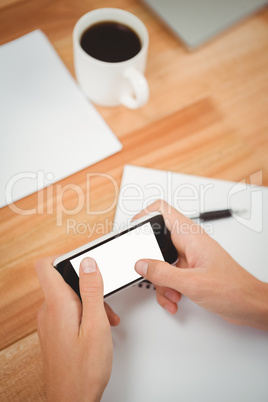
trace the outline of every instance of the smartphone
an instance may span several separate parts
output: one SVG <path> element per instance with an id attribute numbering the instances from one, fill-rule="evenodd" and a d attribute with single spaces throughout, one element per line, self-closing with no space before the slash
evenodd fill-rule
<path id="1" fill-rule="evenodd" d="M 75 250 L 57 258 L 53 263 L 54 266 L 64 279 L 80 297 L 79 286 L 79 267 L 83 258 L 88 257 L 95 258 L 103 278 L 104 288 L 104 298 L 105 298 L 138 282 L 144 279 L 135 271 L 134 266 L 137 260 L 145 258 L 165 261 L 171 264 L 175 264 L 178 259 L 178 254 L 176 249 L 172 242 L 170 233 L 165 224 L 163 216 L 159 213 L 154 213 L 134 221 L 129 228 L 119 233 L 110 233 Z"/>

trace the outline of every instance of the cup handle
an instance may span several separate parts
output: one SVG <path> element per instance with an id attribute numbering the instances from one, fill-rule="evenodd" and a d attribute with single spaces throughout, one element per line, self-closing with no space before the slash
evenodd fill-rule
<path id="1" fill-rule="evenodd" d="M 134 96 L 125 88 L 122 93 L 120 97 L 120 103 L 130 109 L 135 109 L 140 107 L 144 105 L 148 101 L 149 97 L 149 87 L 147 81 L 142 73 L 137 70 L 133 68 L 128 68 L 124 73 L 124 77 L 130 84 L 134 92 Z"/>

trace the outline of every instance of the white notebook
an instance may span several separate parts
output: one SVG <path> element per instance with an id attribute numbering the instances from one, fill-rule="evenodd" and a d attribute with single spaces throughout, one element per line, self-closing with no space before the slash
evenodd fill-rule
<path id="1" fill-rule="evenodd" d="M 165 401 L 210 402 L 250 402 L 254 401 L 263 402 L 268 401 L 268 333 L 246 327 L 240 327 L 227 323 L 219 317 L 202 309 L 184 297 L 179 304 L 178 312 L 174 317 L 158 306 L 153 287 L 143 283 L 141 288 L 137 285 L 112 296 L 107 300 L 121 318 L 120 326 L 112 329 L 114 346 L 114 360 L 112 377 L 103 397 L 104 402 L 161 402 Z M 268 189 L 253 184 L 260 184 L 261 171 L 251 177 L 253 185 L 249 186 L 244 182 L 237 184 L 230 182 L 131 166 L 125 166 L 115 220 L 117 224 L 125 222 L 142 208 L 142 204 L 152 202 L 163 191 L 163 198 L 187 212 L 200 212 L 200 208 L 204 210 L 221 209 L 231 204 L 231 207 L 240 211 L 240 216 L 210 222 L 212 235 L 229 253 L 251 273 L 264 281 L 268 282 L 268 256 L 267 252 L 268 226 Z M 202 194 L 205 194 L 205 202 L 201 205 Z"/>
<path id="2" fill-rule="evenodd" d="M 75 81 L 47 38 L 39 29 L 0 47 L 0 195 L 0 207 L 15 201 L 60 180 L 121 150 L 122 145 L 93 106 L 82 94 Z"/>
<path id="3" fill-rule="evenodd" d="M 267 0 L 190 0 L 144 0 L 148 5 L 172 30 L 186 45 L 190 49 L 194 49 L 199 46 L 218 35 L 218 34 L 234 25 L 250 15 L 267 6 Z"/>

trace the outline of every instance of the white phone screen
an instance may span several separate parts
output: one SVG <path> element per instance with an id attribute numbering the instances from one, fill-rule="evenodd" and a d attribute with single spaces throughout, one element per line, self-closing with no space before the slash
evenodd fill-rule
<path id="1" fill-rule="evenodd" d="M 88 257 L 94 258 L 98 265 L 103 278 L 104 286 L 104 296 L 127 284 L 142 277 L 135 271 L 134 266 L 137 260 L 144 258 L 155 259 L 165 261 L 157 241 L 150 223 L 148 222 L 120 236 L 78 256 L 70 260 L 70 261 L 78 276 L 79 276 L 79 266 L 83 258 Z"/>

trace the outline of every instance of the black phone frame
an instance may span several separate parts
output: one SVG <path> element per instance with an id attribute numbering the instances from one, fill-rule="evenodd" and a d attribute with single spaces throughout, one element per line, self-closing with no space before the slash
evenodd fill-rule
<path id="1" fill-rule="evenodd" d="M 62 261 L 55 266 L 55 268 L 61 275 L 65 281 L 65 282 L 69 284 L 79 297 L 81 299 L 79 287 L 79 278 L 77 274 L 70 261 L 72 259 L 106 243 L 135 229 L 148 223 L 150 223 L 161 251 L 163 255 L 165 261 L 171 264 L 175 264 L 178 259 L 178 254 L 176 249 L 172 242 L 171 238 L 171 234 L 167 227 L 166 227 L 164 219 L 162 215 L 158 214 L 143 221 L 138 223 L 121 232 L 115 234 L 109 238 L 102 241 L 84 250 L 73 255 L 73 256 Z M 105 298 L 123 289 L 141 281 L 143 278 L 139 278 L 103 296 Z"/>

